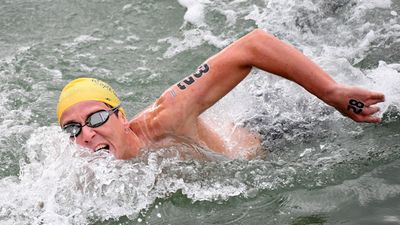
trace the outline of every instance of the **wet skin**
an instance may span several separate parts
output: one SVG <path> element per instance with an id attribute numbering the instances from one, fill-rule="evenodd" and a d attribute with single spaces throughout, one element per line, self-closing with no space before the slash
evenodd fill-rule
<path id="1" fill-rule="evenodd" d="M 94 149 L 102 144 L 110 145 L 110 150 L 118 159 L 127 159 L 137 156 L 140 149 L 164 147 L 179 144 L 183 142 L 197 144 L 234 158 L 238 158 L 238 150 L 245 148 L 256 149 L 260 146 L 258 137 L 243 129 L 236 129 L 237 135 L 232 135 L 233 140 L 240 140 L 237 145 L 227 147 L 224 140 L 207 124 L 200 118 L 201 114 L 228 93 L 248 75 L 253 67 L 275 74 L 299 84 L 306 90 L 354 121 L 358 122 L 379 123 L 382 119 L 374 114 L 380 110 L 376 104 L 385 100 L 384 94 L 353 86 L 349 86 L 337 83 L 327 73 L 296 49 L 262 30 L 256 29 L 233 43 L 203 63 L 196 72 L 169 88 L 151 105 L 128 122 L 122 114 L 118 118 L 114 113 L 104 126 L 96 128 L 84 127 L 81 134 L 77 137 L 76 142 L 82 146 Z M 72 120 L 83 124 L 87 116 L 100 109 L 108 109 L 106 105 L 100 102 L 88 101 L 79 103 L 67 109 L 61 117 L 61 126 Z"/>
<path id="2" fill-rule="evenodd" d="M 118 159 L 130 159 L 138 156 L 141 149 L 154 149 L 179 145 L 185 143 L 198 145 L 220 153 L 230 158 L 252 158 L 256 155 L 255 151 L 260 149 L 260 142 L 258 137 L 244 129 L 237 129 L 233 130 L 231 138 L 235 141 L 228 140 L 224 140 L 204 122 L 200 118 L 192 125 L 181 128 L 181 134 L 174 132 L 168 133 L 154 121 L 154 114 L 159 112 L 155 109 L 150 107 L 140 113 L 129 122 L 122 113 L 118 112 L 118 116 L 115 114 L 111 114 L 107 122 L 100 126 L 95 128 L 84 126 L 80 134 L 75 138 L 70 138 L 78 144 L 94 151 L 101 146 L 107 145 L 108 150 Z M 110 108 L 102 102 L 94 101 L 85 101 L 76 104 L 64 111 L 60 121 L 62 126 L 71 122 L 76 122 L 83 125 L 89 115 L 100 110 L 109 110 Z M 229 141 L 231 144 L 228 148 L 225 141 Z M 240 152 L 231 151 L 232 149 L 242 150 Z"/>
<path id="3" fill-rule="evenodd" d="M 129 125 L 122 113 L 118 111 L 118 117 L 116 113 L 111 115 L 106 123 L 101 126 L 94 128 L 88 126 L 84 126 L 80 134 L 75 139 L 76 143 L 82 146 L 90 149 L 94 151 L 98 147 L 102 145 L 106 145 L 109 147 L 109 151 L 118 159 L 128 159 L 137 156 L 141 142 L 133 132 L 129 129 Z M 94 101 L 85 101 L 76 104 L 64 111 L 61 117 L 60 124 L 63 126 L 68 123 L 73 122 L 84 124 L 88 116 L 94 112 L 101 110 L 109 110 L 110 108 L 102 102 Z"/>

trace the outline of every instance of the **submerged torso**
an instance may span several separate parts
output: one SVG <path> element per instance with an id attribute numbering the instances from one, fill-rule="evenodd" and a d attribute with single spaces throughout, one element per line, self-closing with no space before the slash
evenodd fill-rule
<path id="1" fill-rule="evenodd" d="M 196 148 L 201 147 L 218 153 L 232 159 L 237 158 L 253 158 L 260 154 L 261 147 L 259 137 L 258 135 L 251 132 L 244 128 L 233 128 L 227 133 L 230 133 L 229 137 L 224 137 L 213 129 L 213 124 L 209 124 L 199 117 L 194 121 L 183 125 L 174 131 L 163 130 L 162 125 L 152 123 L 152 118 L 151 109 L 146 109 L 133 118 L 130 122 L 130 127 L 135 134 L 139 137 L 143 144 L 144 148 L 151 149 L 156 149 L 184 145 L 185 148 Z"/>

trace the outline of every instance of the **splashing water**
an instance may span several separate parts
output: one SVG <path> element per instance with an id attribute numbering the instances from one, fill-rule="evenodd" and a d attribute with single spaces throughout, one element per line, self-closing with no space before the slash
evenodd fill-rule
<path id="1" fill-rule="evenodd" d="M 398 22 L 399 1 L 353 0 L 318 1 L 277 0 L 227 1 L 112 1 L 81 2 L 83 3 L 36 1 L 5 2 L 0 11 L 0 83 L 0 218 L 1 224 L 249 224 L 350 224 L 397 224 L 400 219 L 398 215 L 400 188 L 397 173 L 399 166 L 399 133 L 400 81 L 399 46 L 400 26 Z M 229 161 L 215 157 L 209 161 L 191 159 L 181 160 L 182 149 L 165 149 L 149 152 L 140 158 L 129 161 L 120 161 L 103 152 L 94 154 L 69 142 L 56 125 L 55 108 L 59 91 L 68 81 L 79 76 L 93 76 L 104 80 L 117 89 L 128 115 L 132 116 L 154 101 L 164 89 L 191 72 L 205 59 L 256 27 L 264 29 L 296 47 L 326 70 L 336 81 L 364 87 L 385 93 L 387 102 L 380 104 L 383 123 L 378 125 L 358 124 L 348 120 L 293 83 L 256 69 L 237 88 L 204 114 L 204 118 L 217 122 L 217 129 L 232 121 L 238 126 L 243 126 L 261 133 L 267 158 L 248 161 L 239 160 Z"/>

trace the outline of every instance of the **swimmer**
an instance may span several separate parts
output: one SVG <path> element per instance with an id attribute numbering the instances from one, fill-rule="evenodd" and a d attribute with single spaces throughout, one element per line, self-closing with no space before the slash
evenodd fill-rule
<path id="1" fill-rule="evenodd" d="M 375 104 L 384 101 L 384 94 L 352 86 L 347 86 L 336 82 L 318 66 L 296 49 L 260 29 L 256 29 L 233 43 L 215 55 L 206 60 L 195 72 L 167 89 L 156 101 L 129 121 L 119 99 L 113 90 L 108 84 L 93 78 L 79 78 L 66 85 L 60 95 L 57 110 L 58 121 L 61 127 L 77 144 L 95 151 L 106 150 L 113 154 L 117 159 L 130 159 L 138 156 L 142 149 L 154 149 L 185 144 L 196 144 L 231 158 L 238 158 L 232 148 L 243 148 L 256 149 L 260 148 L 260 142 L 257 135 L 243 129 L 236 129 L 233 135 L 234 140 L 238 140 L 235 146 L 227 146 L 221 136 L 213 130 L 211 126 L 199 117 L 206 110 L 229 92 L 247 76 L 253 67 L 278 75 L 284 78 L 295 82 L 314 95 L 346 116 L 357 122 L 379 123 L 382 119 L 374 115 L 379 109 Z M 250 153 L 245 156 L 250 159 L 254 155 Z"/>

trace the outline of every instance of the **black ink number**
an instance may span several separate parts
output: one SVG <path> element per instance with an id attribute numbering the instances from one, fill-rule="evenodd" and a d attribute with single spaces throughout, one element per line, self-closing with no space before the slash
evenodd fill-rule
<path id="1" fill-rule="evenodd" d="M 186 89 L 186 85 L 190 85 L 194 83 L 195 81 L 196 80 L 192 77 L 199 78 L 203 75 L 203 74 L 208 72 L 209 70 L 209 66 L 206 64 L 202 64 L 204 65 L 200 66 L 196 72 L 189 76 L 185 79 L 182 82 L 186 84 L 183 84 L 180 82 L 176 85 L 182 90 Z"/>
<path id="2" fill-rule="evenodd" d="M 199 70 L 193 74 L 196 78 L 200 78 L 204 73 L 208 72 L 209 68 L 207 64 L 205 64 L 201 66 L 197 69 Z"/>
<path id="3" fill-rule="evenodd" d="M 364 108 L 364 104 L 363 102 L 352 99 L 351 100 L 350 98 L 348 108 L 346 109 L 350 110 L 353 110 L 354 113 L 359 114 L 362 112 L 362 108 Z"/>
<path id="4" fill-rule="evenodd" d="M 178 83 L 177 86 L 182 90 L 186 89 L 186 86 L 181 84 L 182 83 Z"/>
<path id="5" fill-rule="evenodd" d="M 190 85 L 195 81 L 194 78 L 189 76 L 187 79 L 186 79 L 182 81 L 188 85 Z"/>

